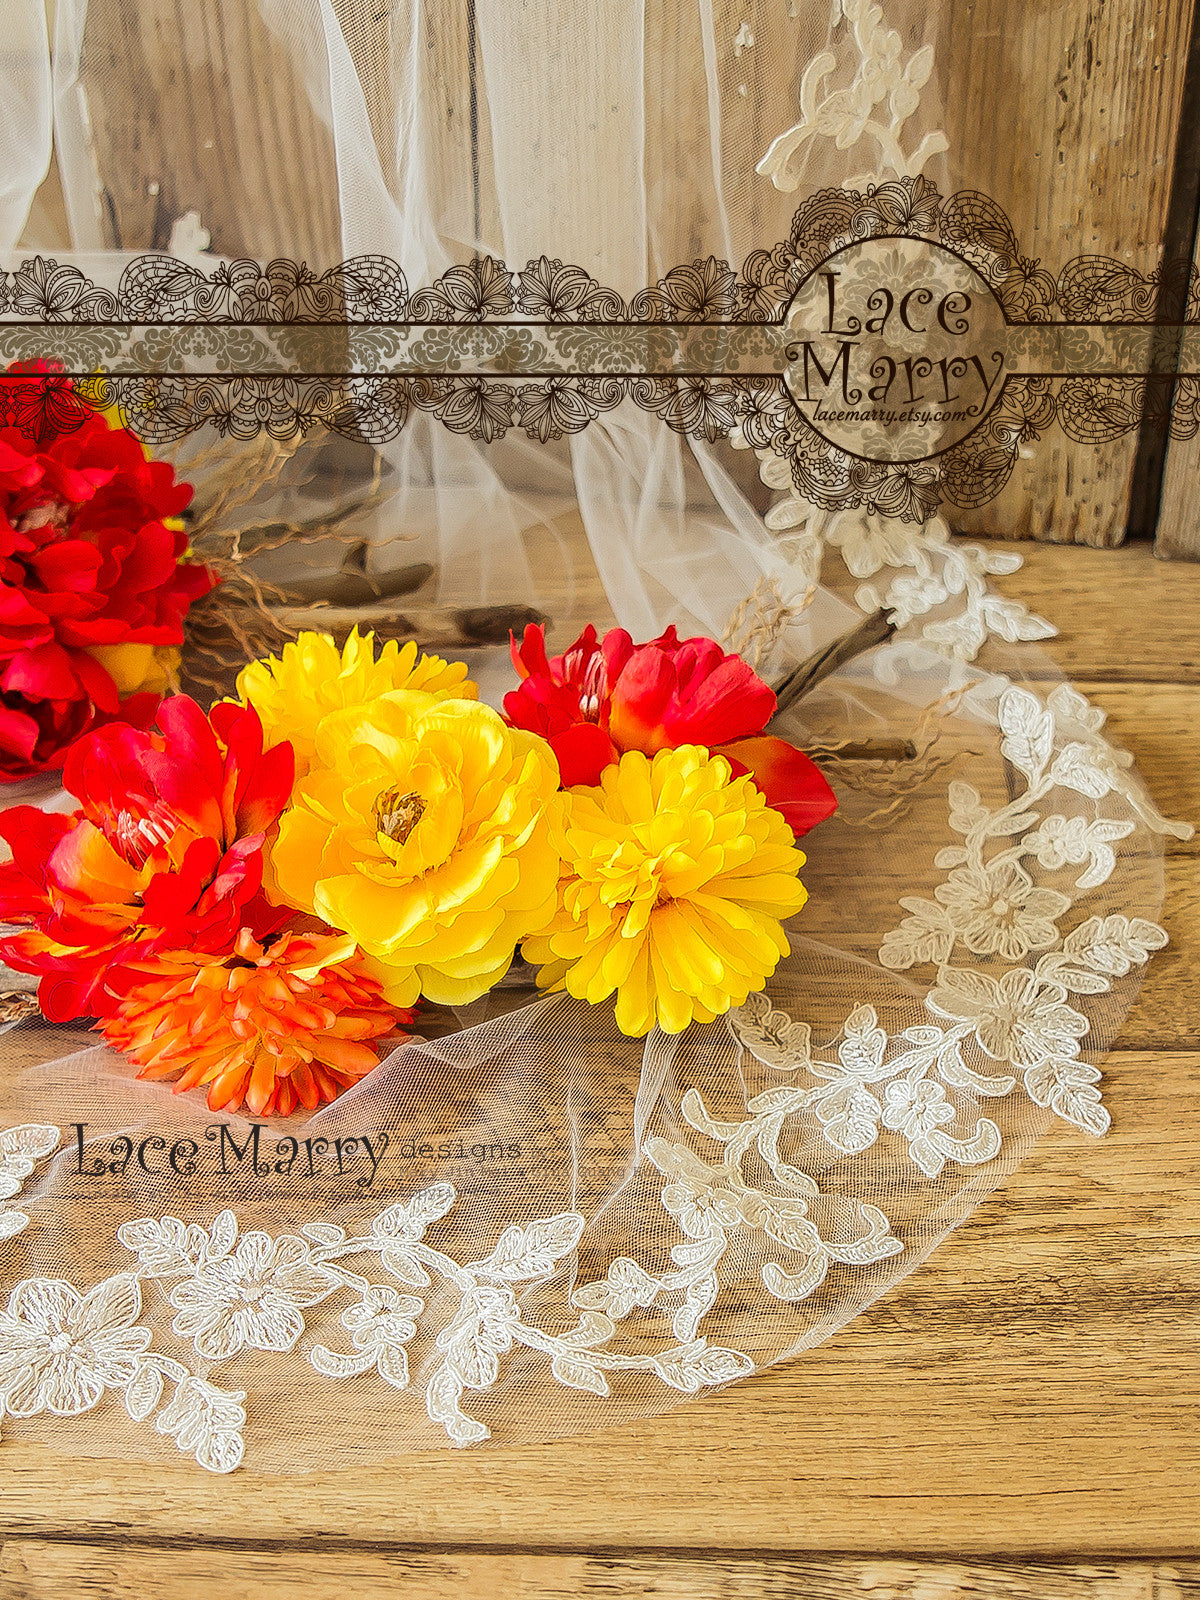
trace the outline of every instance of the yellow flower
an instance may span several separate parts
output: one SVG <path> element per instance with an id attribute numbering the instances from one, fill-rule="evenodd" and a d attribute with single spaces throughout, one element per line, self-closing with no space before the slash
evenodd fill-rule
<path id="1" fill-rule="evenodd" d="M 365 706 L 384 693 L 400 689 L 420 690 L 438 697 L 474 701 L 479 694 L 463 663 L 449 663 L 438 656 L 419 654 L 415 643 L 386 642 L 375 660 L 373 632 L 361 638 L 356 627 L 340 652 L 330 635 L 305 631 L 282 649 L 281 656 L 253 662 L 240 673 L 236 686 L 242 702 L 252 704 L 262 720 L 267 747 L 289 740 L 294 748 L 298 775 L 307 771 L 313 759 L 317 730 L 323 718 L 331 712 Z"/>
<path id="2" fill-rule="evenodd" d="M 668 1033 L 679 1033 L 694 1020 L 711 1021 L 762 988 L 789 946 L 780 921 L 800 910 L 808 895 L 797 876 L 806 856 L 795 847 L 792 830 L 747 776 L 732 778 L 728 761 L 693 745 L 647 755 L 632 751 L 603 771 L 600 787 L 569 790 L 559 843 L 565 865 L 557 911 L 547 927 L 523 944 L 524 957 L 540 967 L 539 983 L 596 1004 L 616 992 L 616 1019 L 623 1032 L 640 1037 L 656 1024 Z"/>
<path id="3" fill-rule="evenodd" d="M 310 911 L 355 938 L 392 1004 L 408 1007 L 422 994 L 440 1003 L 459 1003 L 480 997 L 504 974 L 521 939 L 544 924 L 554 909 L 560 860 L 550 832 L 557 805 L 558 767 L 544 740 L 507 726 L 495 710 L 473 701 L 402 689 L 384 694 L 369 705 L 328 713 L 317 730 L 312 768 L 298 783 L 271 850 L 268 889 L 291 905 Z"/>
<path id="4" fill-rule="evenodd" d="M 128 643 L 90 646 L 87 650 L 111 676 L 122 699 L 137 693 L 149 692 L 163 694 L 178 687 L 178 672 L 182 653 L 177 647 Z"/>

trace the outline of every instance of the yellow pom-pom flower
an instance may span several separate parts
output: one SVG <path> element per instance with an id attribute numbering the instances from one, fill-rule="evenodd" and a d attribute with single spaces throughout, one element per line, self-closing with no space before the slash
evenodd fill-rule
<path id="1" fill-rule="evenodd" d="M 179 648 L 126 642 L 121 644 L 88 646 L 86 651 L 103 666 L 112 678 L 122 699 L 137 693 L 165 694 L 178 688 L 181 653 Z"/>
<path id="2" fill-rule="evenodd" d="M 539 983 L 595 1004 L 616 993 L 616 1020 L 624 1033 L 641 1037 L 656 1024 L 667 1033 L 679 1033 L 693 1021 L 711 1021 L 762 988 L 789 946 L 780 922 L 801 909 L 808 895 L 797 875 L 806 858 L 795 846 L 792 830 L 747 776 L 732 778 L 729 762 L 695 745 L 646 754 L 631 751 L 604 771 L 599 788 L 574 788 L 567 794 L 559 839 L 564 868 L 557 910 L 548 926 L 522 946 L 525 958 L 540 967 Z"/>
<path id="3" fill-rule="evenodd" d="M 298 783 L 271 850 L 267 886 L 272 898 L 313 913 L 355 938 L 392 1004 L 408 1007 L 421 995 L 442 1003 L 459 1004 L 480 997 L 505 973 L 519 941 L 547 921 L 554 907 L 561 861 L 552 839 L 552 817 L 559 807 L 557 763 L 544 740 L 507 726 L 494 710 L 477 702 L 403 690 L 382 695 L 370 705 L 327 714 L 317 730 L 312 766 Z"/>
<path id="4" fill-rule="evenodd" d="M 376 660 L 374 633 L 360 636 L 356 627 L 340 651 L 330 635 L 303 631 L 296 640 L 284 646 L 280 656 L 253 662 L 241 671 L 236 684 L 241 701 L 252 705 L 262 720 L 267 747 L 289 740 L 295 750 L 297 774 L 305 773 L 313 760 L 317 729 L 329 713 L 364 706 L 389 691 L 404 689 L 419 690 L 439 698 L 477 700 L 477 686 L 468 679 L 466 664 L 419 653 L 415 643 L 386 642 Z"/>

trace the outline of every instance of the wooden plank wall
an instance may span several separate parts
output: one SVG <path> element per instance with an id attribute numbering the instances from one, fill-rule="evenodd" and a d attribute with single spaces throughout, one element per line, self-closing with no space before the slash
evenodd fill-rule
<path id="1" fill-rule="evenodd" d="M 1075 253 L 1108 253 L 1148 272 L 1156 264 L 1164 225 L 1183 83 L 1191 0 L 944 0 L 934 22 L 935 76 L 926 92 L 941 95 L 950 186 L 980 188 L 1000 202 L 1013 220 L 1022 252 L 1054 271 Z M 292 255 L 325 265 L 340 258 L 335 165 L 330 131 L 309 103 L 300 71 L 249 0 L 194 7 L 183 0 L 140 0 L 137 6 L 96 5 L 88 24 L 90 107 L 103 183 L 97 204 L 105 244 L 136 249 L 164 248 L 174 217 L 197 210 L 221 254 Z M 798 117 L 798 85 L 814 36 L 812 0 L 714 0 L 714 36 L 723 114 L 726 197 L 739 246 L 778 240 L 800 195 L 782 195 L 753 171 L 753 158 Z M 1003 495 L 985 508 L 956 516 L 955 525 L 975 534 L 1110 546 L 1125 537 L 1135 435 L 1104 446 L 1076 445 L 1055 430 L 1024 455 Z M 694 205 L 680 205 L 656 244 L 656 269 L 720 248 L 705 202 L 709 151 L 704 84 L 677 63 L 695 58 L 696 0 L 648 0 L 646 60 L 662 62 L 661 86 L 647 108 L 647 171 L 697 174 Z M 439 86 L 433 133 L 460 200 L 443 221 L 451 233 L 468 238 L 471 152 L 468 8 L 464 0 L 418 0 Z M 336 0 L 382 150 L 394 139 L 387 88 L 401 0 Z M 910 0 L 885 0 L 885 20 L 901 30 L 907 52 L 925 37 L 927 11 Z M 494 235 L 487 116 L 479 117 L 480 206 L 485 232 Z M 31 236 L 41 239 L 60 215 L 53 173 L 38 200 Z M 869 168 L 875 149 L 865 141 L 849 158 Z M 1177 451 L 1173 469 L 1184 484 L 1193 474 Z"/>
<path id="2" fill-rule="evenodd" d="M 1155 546 L 1155 551 L 1162 559 L 1200 561 L 1200 435 L 1189 439 L 1174 439 L 1169 446 Z"/>
<path id="3" fill-rule="evenodd" d="M 1200 431 L 1194 437 L 1173 439 L 1168 443 L 1155 541 L 1155 552 L 1161 559 L 1200 561 Z M 1196 265 L 1200 270 L 1200 243 L 1198 243 Z"/>
<path id="4" fill-rule="evenodd" d="M 1022 252 L 1056 274 L 1072 256 L 1093 253 L 1117 258 L 1148 274 L 1158 263 L 1167 210 L 1191 16 L 1191 0 L 1082 0 L 1064 6 L 996 0 L 955 0 L 945 13 L 953 65 L 947 76 L 947 123 L 956 157 L 956 186 L 979 188 L 1001 203 L 1013 222 Z M 1138 446 L 1136 433 L 1103 445 L 1075 444 L 1055 429 L 1023 455 L 1006 489 L 991 504 L 953 519 L 966 532 L 1113 547 L 1125 537 L 1131 471 Z M 969 50 L 954 53 L 955 27 L 969 30 Z"/>
<path id="5" fill-rule="evenodd" d="M 98 221 L 104 247 L 131 250 L 165 249 L 173 220 L 195 209 L 212 235 L 212 249 L 223 254 L 289 255 L 329 265 L 340 259 L 335 171 L 331 132 L 310 109 L 304 85 L 288 50 L 262 23 L 255 0 L 224 0 L 218 5 L 193 5 L 184 0 L 141 0 L 131 8 L 105 2 L 91 7 L 85 38 L 85 75 L 99 178 Z"/>

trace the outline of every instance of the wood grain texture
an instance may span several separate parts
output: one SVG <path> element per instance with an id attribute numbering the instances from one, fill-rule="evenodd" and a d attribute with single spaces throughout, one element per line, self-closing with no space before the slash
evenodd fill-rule
<path id="1" fill-rule="evenodd" d="M 1200 562 L 1200 432 L 1189 438 L 1173 438 L 1168 442 L 1154 545 L 1155 554 L 1162 560 Z M 1200 240 L 1198 240 L 1196 261 L 1200 265 Z"/>
<path id="2" fill-rule="evenodd" d="M 1002 205 L 1014 225 L 1022 256 L 1036 258 L 1055 275 L 1076 254 L 1113 256 L 1149 274 L 1159 263 L 1179 116 L 1191 10 L 1190 0 L 1089 0 L 1081 5 L 1010 4 L 1008 0 L 955 0 L 942 10 L 940 57 L 953 186 L 982 190 Z M 992 535 L 1113 547 L 1124 539 L 1130 474 L 1137 444 L 1134 434 L 1100 445 L 1076 444 L 1055 428 L 1019 461 L 1007 488 L 995 501 L 973 512 L 955 513 L 954 526 Z"/>
<path id="3" fill-rule="evenodd" d="M 1055 623 L 1060 633 L 1043 646 L 1059 668 L 1071 678 L 1108 683 L 1200 683 L 1200 565 L 1156 563 L 1151 545 L 1138 541 L 1116 551 L 1079 556 L 1075 550 L 1030 544 L 1021 551 L 1026 564 L 1016 575 L 996 580 L 996 588 L 1026 602 L 1032 609 Z"/>
<path id="4" fill-rule="evenodd" d="M 292 1479 L 202 1476 L 190 1465 L 145 1468 L 64 1458 L 10 1431 L 0 1463 L 5 1525 L 11 1534 L 133 1532 L 177 1537 L 346 1538 L 383 1542 L 770 1550 L 921 1551 L 949 1556 L 1019 1554 L 1078 1559 L 1081 1552 L 1165 1557 L 1195 1550 L 1200 1484 L 1200 1374 L 1193 1359 L 1200 1323 L 1200 1130 L 1179 1113 L 1200 1096 L 1200 1054 L 1120 1051 L 1110 1060 L 1110 1094 L 1119 1130 L 1101 1143 L 1059 1132 L 920 1269 L 836 1338 L 804 1358 L 664 1418 L 562 1444 L 411 1457 L 365 1475 L 342 1472 Z"/>
<path id="5" fill-rule="evenodd" d="M 0 1455 L 0 1525 L 8 1535 L 0 1571 L 11 1595 L 202 1593 L 223 1581 L 232 1594 L 287 1596 L 307 1573 L 312 1592 L 550 1595 L 890 1597 L 900 1600 L 1191 1600 L 1200 1550 L 1200 1058 L 1195 1002 L 1200 930 L 1195 845 L 1173 847 L 1166 861 L 1171 948 L 1157 959 L 1105 1071 L 1115 1131 L 1100 1142 L 1061 1128 L 920 1268 L 829 1342 L 802 1358 L 658 1419 L 561 1443 L 415 1455 L 370 1472 L 214 1479 L 185 1463 L 146 1467 L 62 1456 L 10 1424 Z M 1194 635 L 1200 568 L 1164 569 L 1143 546 L 1105 553 L 1030 546 L 1027 566 L 1001 586 L 1056 620 L 1063 633 L 1046 647 L 1109 713 L 1113 736 L 1134 751 L 1165 810 L 1200 822 L 1200 645 Z M 0 1039 L 5 1067 L 48 1055 L 46 1036 L 29 1029 Z"/>
<path id="6" fill-rule="evenodd" d="M 1159 517 L 1154 545 L 1154 554 L 1164 561 L 1200 562 L 1200 434 L 1190 439 L 1172 439 L 1168 447 Z"/>
<path id="7" fill-rule="evenodd" d="M 1191 438 L 1175 437 L 1167 441 L 1161 492 L 1155 536 L 1155 552 L 1161 559 L 1200 561 L 1200 516 L 1197 509 L 1197 485 L 1200 478 L 1200 434 L 1194 433 Z M 1194 152 L 1195 113 L 1190 123 L 1184 122 L 1180 137 L 1180 154 L 1188 147 Z M 1196 235 L 1192 265 L 1200 267 L 1200 234 Z M 1194 393 L 1195 378 L 1194 374 L 1188 388 Z M 1180 401 L 1186 397 L 1181 394 L 1177 396 L 1177 416 Z M 1194 135 L 1188 142 L 1188 132 Z"/>
<path id="8" fill-rule="evenodd" d="M 1168 816 L 1186 819 L 1200 827 L 1200 764 L 1180 755 L 1191 747 L 1200 726 L 1200 684 L 1151 683 L 1118 683 L 1075 678 L 1076 687 L 1107 714 L 1106 735 L 1117 745 L 1136 752 L 1138 766 L 1159 808 Z M 1168 852 L 1194 854 L 1200 845 L 1167 840 Z"/>
<path id="9" fill-rule="evenodd" d="M 1200 1595 L 1200 1563 L 1120 1562 L 1092 1565 L 943 1562 L 893 1559 L 800 1559 L 612 1551 L 579 1553 L 448 1550 L 264 1550 L 90 1545 L 19 1538 L 7 1541 L 0 1557 L 0 1600 L 130 1600 L 158 1592 L 177 1600 L 201 1600 L 236 1585 L 237 1600 L 330 1600 L 347 1593 L 359 1600 L 383 1600 L 402 1592 L 407 1600 L 441 1600 L 452 1594 L 479 1600 L 613 1600 L 848 1600 L 851 1595 L 876 1600 L 1191 1600 Z"/>
<path id="10" fill-rule="evenodd" d="M 142 0 L 138 7 L 92 7 L 86 33 L 88 99 L 102 193 L 101 235 L 106 248 L 164 250 L 174 220 L 195 209 L 211 234 L 213 251 L 230 256 L 306 258 L 321 270 L 341 259 L 332 134 L 310 104 L 302 77 L 285 45 L 264 24 L 252 0 L 225 0 L 217 6 L 194 6 L 183 0 Z"/>

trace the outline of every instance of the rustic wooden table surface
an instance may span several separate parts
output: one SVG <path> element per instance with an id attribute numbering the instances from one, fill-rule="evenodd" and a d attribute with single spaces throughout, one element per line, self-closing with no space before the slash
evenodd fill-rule
<path id="1" fill-rule="evenodd" d="M 44 1445 L 10 1437 L 0 1450 L 0 1595 L 9 1600 L 75 1596 L 295 1596 L 530 1597 L 870 1597 L 875 1600 L 1029 1597 L 1038 1600 L 1177 1600 L 1200 1593 L 1200 842 L 1169 844 L 1164 920 L 1173 943 L 1155 962 L 1105 1071 L 1115 1130 L 1099 1143 L 1065 1129 L 1046 1138 L 1013 1177 L 917 1271 L 830 1342 L 800 1359 L 654 1421 L 559 1444 L 413 1456 L 385 1470 L 294 1478 L 209 1477 L 189 1462 L 152 1468 L 61 1458 Z M 1200 565 L 1156 563 L 1145 545 L 1110 551 L 1025 545 L 1026 568 L 1000 584 L 1060 626 L 1050 653 L 1109 716 L 1112 736 L 1134 752 L 1163 811 L 1200 823 Z M 32 1032 L 0 1042 L 8 1061 L 34 1046 Z"/>

